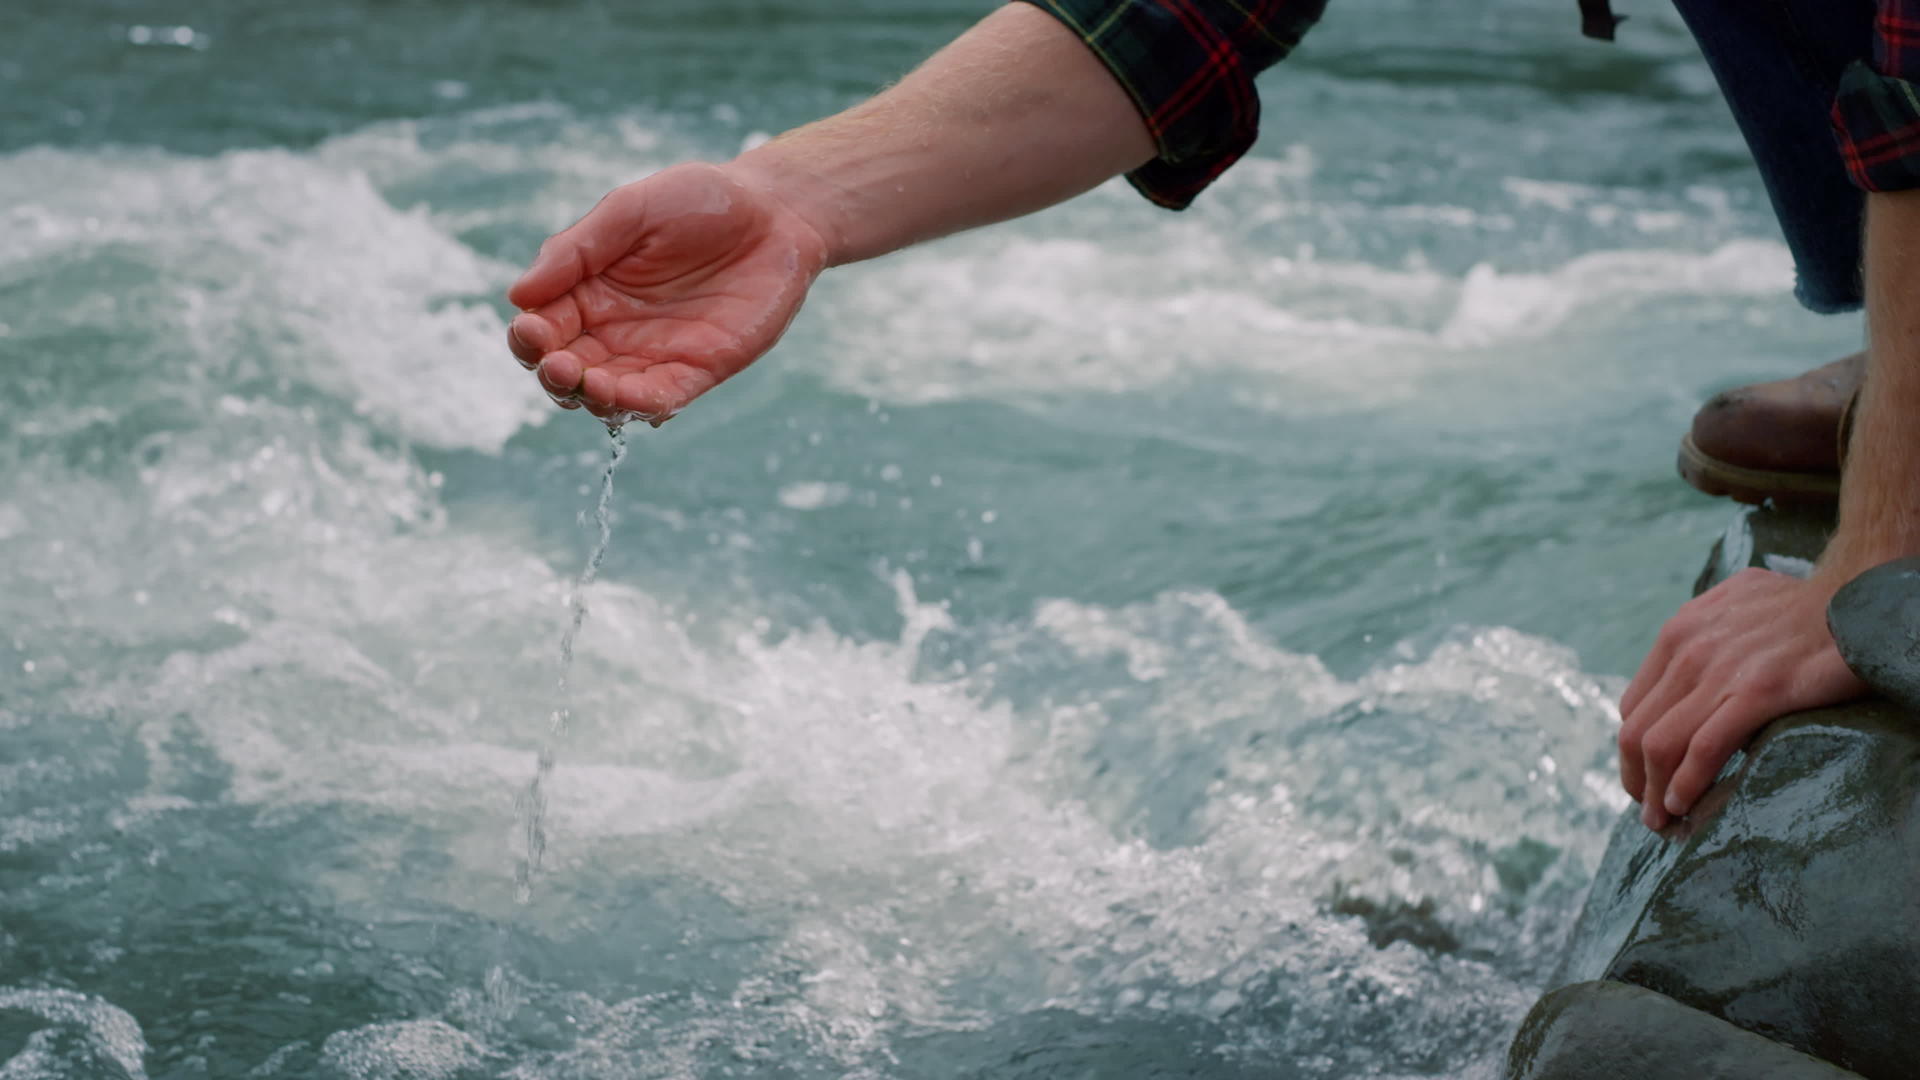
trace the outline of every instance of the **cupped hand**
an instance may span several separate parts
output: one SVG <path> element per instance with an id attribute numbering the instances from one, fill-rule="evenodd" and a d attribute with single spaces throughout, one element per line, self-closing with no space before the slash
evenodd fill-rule
<path id="1" fill-rule="evenodd" d="M 1843 662 L 1826 625 L 1826 605 L 1846 577 L 1821 573 L 1809 581 L 1760 569 L 1746 569 L 1685 604 L 1667 623 L 1621 701 L 1620 772 L 1626 791 L 1642 805 L 1642 822 L 1655 831 L 1687 812 L 1712 783 L 1722 766 L 1763 726 L 1784 714 L 1835 704 L 1863 695 L 1868 689 Z"/>
<path id="2" fill-rule="evenodd" d="M 611 192 L 580 221 L 545 241 L 532 264 L 508 292 L 509 301 L 523 310 L 508 326 L 509 349 L 563 408 L 584 407 L 613 422 L 635 417 L 658 424 L 768 351 L 785 331 L 828 258 L 821 232 L 768 192 L 743 182 L 720 166 L 678 165 Z"/>

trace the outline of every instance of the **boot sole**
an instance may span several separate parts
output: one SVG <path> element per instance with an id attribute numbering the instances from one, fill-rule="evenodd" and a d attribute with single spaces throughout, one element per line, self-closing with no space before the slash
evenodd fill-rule
<path id="1" fill-rule="evenodd" d="M 1677 463 L 1679 474 L 1688 484 L 1709 495 L 1729 497 L 1743 503 L 1758 505 L 1770 499 L 1780 503 L 1807 504 L 1829 504 L 1837 502 L 1840 486 L 1838 473 L 1814 473 L 1753 469 L 1724 462 L 1701 451 L 1689 435 L 1682 436 Z"/>

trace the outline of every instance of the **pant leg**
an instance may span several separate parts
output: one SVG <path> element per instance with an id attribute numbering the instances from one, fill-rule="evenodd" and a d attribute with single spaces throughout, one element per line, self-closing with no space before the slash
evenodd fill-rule
<path id="1" fill-rule="evenodd" d="M 1848 178 L 1830 126 L 1829 114 L 1842 71 L 1852 61 L 1872 57 L 1874 0 L 1675 0 L 1675 5 L 1702 48 L 1752 152 L 1797 266 L 1796 295 L 1803 305 L 1817 312 L 1853 311 L 1862 305 L 1861 258 L 1864 197 Z"/>

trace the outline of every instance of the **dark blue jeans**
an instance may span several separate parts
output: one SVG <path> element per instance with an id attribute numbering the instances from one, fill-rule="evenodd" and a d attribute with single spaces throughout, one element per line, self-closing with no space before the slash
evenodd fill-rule
<path id="1" fill-rule="evenodd" d="M 1862 306 L 1861 257 L 1863 195 L 1848 179 L 1828 120 L 1841 72 L 1854 60 L 1871 58 L 1874 0 L 1675 0 L 1675 5 L 1700 44 L 1755 158 L 1796 264 L 1796 295 L 1807 308 L 1821 313 L 1854 310 Z"/>

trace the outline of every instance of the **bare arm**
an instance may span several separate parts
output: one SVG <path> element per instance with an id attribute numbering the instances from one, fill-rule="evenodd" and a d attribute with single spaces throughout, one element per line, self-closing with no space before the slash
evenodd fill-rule
<path id="1" fill-rule="evenodd" d="M 1026 214 L 1066 200 L 1154 157 L 1155 147 L 1137 107 L 1081 39 L 1051 16 L 1027 4 L 1009 4 L 999 9 L 886 92 L 846 112 L 788 133 L 738 158 L 727 168 L 751 184 L 764 185 L 817 225 L 827 242 L 832 266 L 873 257 L 924 240 Z"/>
<path id="2" fill-rule="evenodd" d="M 680 165 L 613 191 L 578 223 L 549 239 L 508 297 L 522 312 L 509 327 L 509 347 L 562 407 L 585 407 L 611 421 L 639 418 L 659 423 L 772 348 L 796 313 L 812 281 L 826 267 L 876 256 L 922 240 L 1024 214 L 1067 199 L 1155 156 L 1153 140 L 1129 96 L 1080 38 L 1040 9 L 1012 3 L 993 13 L 898 84 L 855 109 L 781 136 L 726 165 Z"/>
<path id="3" fill-rule="evenodd" d="M 1920 190 L 1869 195 L 1865 260 L 1869 337 L 1868 374 L 1858 406 L 1841 500 L 1839 527 L 1822 559 L 1821 571 L 1837 589 L 1853 576 L 1879 563 L 1920 552 L 1920 367 Z"/>

